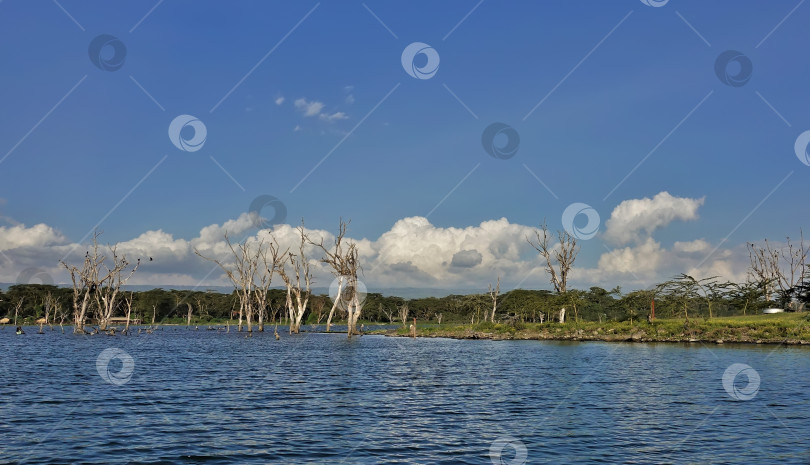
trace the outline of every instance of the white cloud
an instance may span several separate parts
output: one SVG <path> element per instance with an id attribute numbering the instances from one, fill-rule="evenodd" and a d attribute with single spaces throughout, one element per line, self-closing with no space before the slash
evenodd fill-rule
<path id="1" fill-rule="evenodd" d="M 416 287 L 484 289 L 500 275 L 503 290 L 520 284 L 524 288 L 550 287 L 543 263 L 524 238 L 533 234 L 534 227 L 511 223 L 505 217 L 464 227 L 438 227 L 423 217 L 408 217 L 399 220 L 377 238 L 352 238 L 357 242 L 364 271 L 362 278 L 371 291 L 376 288 Z M 721 248 L 708 258 L 715 246 L 703 239 L 677 241 L 668 249 L 648 234 L 646 229 L 633 226 L 633 221 L 625 221 L 623 230 L 612 223 L 612 232 L 623 231 L 624 237 L 641 238 L 631 244 L 602 253 L 590 269 L 584 262 L 588 253 L 581 256 L 570 277 L 571 286 L 581 288 L 597 285 L 608 287 L 643 288 L 681 273 L 702 277 L 719 275 L 723 279 L 744 280 L 748 259 L 744 244 L 731 248 Z M 194 238 L 178 238 L 163 230 L 146 231 L 133 238 L 118 242 L 118 250 L 132 261 L 140 257 L 143 263 L 131 283 L 168 287 L 175 285 L 229 285 L 227 278 L 211 263 L 194 255 L 195 248 L 206 256 L 229 262 L 231 253 L 224 240 L 225 232 L 235 241 L 247 236 L 249 241 L 269 240 L 268 231 L 256 231 L 249 214 L 244 213 L 237 218 L 203 227 Z M 28 227 L 21 225 L 0 228 L 0 282 L 15 282 L 23 269 L 36 268 L 52 275 L 55 282 L 68 282 L 67 274 L 58 265 L 58 260 L 69 253 L 68 263 L 78 263 L 87 245 L 70 243 L 60 232 L 44 223 Z M 315 277 L 315 287 L 328 287 L 334 277 L 319 260 L 320 252 L 308 245 L 307 250 Z M 271 232 L 284 248 L 297 249 L 298 232 L 293 225 L 277 225 Z M 307 232 L 313 239 L 322 238 L 327 245 L 334 239 L 332 231 L 307 228 Z M 666 224 L 669 217 L 696 217 L 697 211 L 688 208 L 658 219 L 658 224 Z M 622 209 L 637 202 L 656 202 L 649 199 L 623 201 L 610 219 L 626 218 Z M 580 243 L 583 249 L 600 250 L 602 246 L 598 238 Z M 648 209 L 637 209 L 653 221 L 656 217 Z"/>
<path id="2" fill-rule="evenodd" d="M 332 122 L 337 120 L 341 120 L 348 119 L 348 116 L 343 112 L 336 112 L 332 114 L 321 113 L 320 116 L 319 114 L 320 119 L 328 122 Z"/>
<path id="3" fill-rule="evenodd" d="M 667 192 L 661 192 L 652 198 L 632 199 L 621 202 L 613 211 L 605 224 L 606 230 L 603 237 L 609 242 L 620 245 L 632 242 L 642 242 L 656 230 L 664 227 L 675 220 L 689 221 L 698 219 L 697 209 L 704 204 L 705 197 L 698 199 L 675 197 Z"/>
<path id="4" fill-rule="evenodd" d="M 282 96 L 278 96 L 274 101 L 277 106 L 279 106 L 283 104 L 285 100 L 286 99 Z"/>
<path id="5" fill-rule="evenodd" d="M 46 224 L 41 223 L 28 228 L 21 224 L 8 227 L 0 227 L 0 251 L 5 251 L 18 248 L 35 247 L 45 247 L 65 243 L 66 239 L 62 234 Z"/>
<path id="6" fill-rule="evenodd" d="M 295 100 L 294 104 L 297 109 L 303 113 L 305 117 L 318 116 L 321 112 L 324 107 L 324 103 L 317 101 L 308 101 L 304 98 L 300 98 Z"/>
<path id="7" fill-rule="evenodd" d="M 300 125 L 296 125 L 293 130 L 294 132 L 298 132 L 303 130 L 303 129 Z"/>

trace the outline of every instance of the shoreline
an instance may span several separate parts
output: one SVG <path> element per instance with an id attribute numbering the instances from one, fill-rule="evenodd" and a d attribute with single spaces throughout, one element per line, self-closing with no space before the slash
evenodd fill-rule
<path id="1" fill-rule="evenodd" d="M 635 337 L 631 335 L 617 335 L 611 336 L 603 335 L 580 335 L 524 334 L 519 333 L 514 335 L 492 333 L 469 330 L 461 335 L 455 332 L 440 332 L 425 334 L 417 331 L 416 338 L 439 338 L 461 340 L 521 341 L 556 341 L 589 342 L 634 343 L 707 344 L 717 345 L 732 344 L 769 345 L 810 346 L 810 340 L 802 339 L 759 339 L 755 340 L 747 339 L 719 339 L 683 338 L 663 338 Z M 401 334 L 394 331 L 365 333 L 369 335 L 379 335 L 389 337 L 399 337 L 410 338 L 410 334 Z"/>
<path id="2" fill-rule="evenodd" d="M 736 316 L 728 317 L 681 319 L 657 319 L 651 322 L 643 321 L 602 322 L 584 321 L 560 323 L 530 323 L 514 322 L 506 323 L 450 324 L 439 326 L 416 326 L 415 337 L 478 340 L 539 340 L 649 343 L 696 343 L 720 345 L 728 343 L 739 344 L 780 344 L 798 346 L 810 345 L 810 316 L 806 313 Z M 373 333 L 394 337 L 411 337 L 409 329 L 404 327 L 394 330 L 380 330 Z"/>

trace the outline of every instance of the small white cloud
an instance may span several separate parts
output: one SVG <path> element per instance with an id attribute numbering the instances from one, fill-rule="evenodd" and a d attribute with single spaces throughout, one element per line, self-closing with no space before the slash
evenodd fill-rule
<path id="1" fill-rule="evenodd" d="M 276 98 L 274 102 L 278 106 L 282 105 L 284 103 L 285 99 L 283 96 L 280 96 Z"/>
<path id="2" fill-rule="evenodd" d="M 324 107 L 324 103 L 317 101 L 308 101 L 303 98 L 298 98 L 294 103 L 295 107 L 304 114 L 305 117 L 310 117 L 319 115 Z"/>
<path id="3" fill-rule="evenodd" d="M 336 112 L 332 114 L 329 114 L 323 113 L 319 115 L 320 119 L 324 121 L 331 122 L 335 121 L 340 120 L 348 119 L 348 116 L 343 112 Z"/>
<path id="4" fill-rule="evenodd" d="M 676 241 L 673 245 L 673 251 L 687 253 L 691 253 L 702 252 L 706 251 L 710 248 L 710 244 L 706 241 L 702 239 L 698 239 L 693 241 L 685 242 Z"/>
<path id="5" fill-rule="evenodd" d="M 295 132 L 302 131 L 303 128 L 299 125 L 296 125 L 293 130 Z"/>
<path id="6" fill-rule="evenodd" d="M 355 102 L 355 98 L 352 92 L 353 92 L 354 86 L 348 85 L 349 86 L 345 86 L 343 90 L 346 95 L 344 99 L 346 103 L 351 105 Z"/>

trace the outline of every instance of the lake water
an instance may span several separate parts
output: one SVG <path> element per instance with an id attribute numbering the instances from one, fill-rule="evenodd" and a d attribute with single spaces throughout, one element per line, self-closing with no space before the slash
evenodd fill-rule
<path id="1" fill-rule="evenodd" d="M 79 336 L 29 327 L 23 337 L 7 327 L 0 330 L 0 463 L 150 463 L 154 464 L 219 463 L 427 463 L 455 464 L 526 463 L 749 463 L 810 464 L 810 350 L 806 347 L 545 342 L 533 341 L 467 341 L 364 336 L 348 341 L 344 334 L 282 334 L 279 342 L 268 332 L 246 339 L 243 334 L 167 327 L 150 334 L 123 336 Z M 736 399 L 722 385 L 725 371 L 736 362 L 753 368 L 727 386 Z"/>

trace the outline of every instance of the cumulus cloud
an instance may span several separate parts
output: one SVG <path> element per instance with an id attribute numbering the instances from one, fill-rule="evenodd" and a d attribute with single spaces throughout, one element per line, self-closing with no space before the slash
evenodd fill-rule
<path id="1" fill-rule="evenodd" d="M 466 268 L 471 268 L 481 264 L 483 257 L 478 251 L 474 250 L 463 250 L 454 254 L 451 261 L 451 266 L 455 267 Z"/>
<path id="2" fill-rule="evenodd" d="M 305 117 L 318 116 L 321 112 L 325 105 L 321 102 L 317 101 L 308 101 L 304 98 L 300 98 L 295 100 L 294 104 L 296 108 L 303 113 Z"/>
<path id="3" fill-rule="evenodd" d="M 483 289 L 499 275 L 504 289 L 519 285 L 525 288 L 549 287 L 544 264 L 535 250 L 528 245 L 525 238 L 533 235 L 534 227 L 511 223 L 505 217 L 464 227 L 446 227 L 434 225 L 425 217 L 401 218 L 376 238 L 349 238 L 357 243 L 364 274 L 361 278 L 372 292 L 377 288 L 415 287 Z M 714 250 L 715 246 L 703 239 L 677 241 L 669 249 L 652 237 L 653 228 L 638 226 L 631 219 L 623 223 L 613 222 L 610 228 L 617 237 L 632 238 L 634 242 L 598 254 L 589 265 L 586 252 L 578 260 L 570 278 L 571 286 L 584 288 L 596 285 L 611 287 L 619 284 L 627 288 L 641 288 L 685 272 L 697 277 L 716 276 L 739 281 L 745 279 L 747 256 L 744 245 Z M 193 238 L 179 238 L 164 230 L 147 231 L 117 243 L 118 250 L 132 260 L 142 258 L 142 265 L 130 283 L 166 287 L 175 285 L 194 286 L 230 285 L 228 279 L 216 265 L 195 255 L 195 249 L 205 256 L 229 263 L 233 258 L 223 236 L 227 233 L 234 243 L 245 238 L 249 242 L 276 240 L 285 249 L 297 250 L 300 236 L 296 228 L 290 225 L 277 225 L 271 230 L 257 230 L 249 214 L 245 213 L 236 218 L 202 227 Z M 68 263 L 79 263 L 88 244 L 73 244 L 51 225 L 39 224 L 29 227 L 19 225 L 0 228 L 0 282 L 15 282 L 23 270 L 34 268 L 52 276 L 54 282 L 68 283 L 68 277 L 57 261 L 66 255 Z M 309 244 L 305 249 L 315 276 L 315 287 L 328 287 L 334 278 L 328 268 L 320 262 L 321 252 Z M 671 196 L 659 194 L 653 198 L 622 202 L 612 214 L 610 219 L 628 219 L 625 209 L 636 204 L 677 205 Z M 657 220 L 660 228 L 672 218 L 696 218 L 697 210 L 683 207 Z M 334 239 L 333 231 L 308 227 L 305 232 L 314 240 L 330 244 Z M 580 242 L 583 249 L 599 250 L 604 246 L 596 239 Z M 658 218 L 648 208 L 636 208 L 642 217 Z M 702 199 L 686 199 L 689 205 L 702 204 Z"/>
<path id="4" fill-rule="evenodd" d="M 66 238 L 59 232 L 47 225 L 43 224 L 38 224 L 28 228 L 21 224 L 8 227 L 0 227 L 0 251 L 4 251 L 18 248 L 35 247 L 45 247 L 66 242 Z"/>
<path id="5" fill-rule="evenodd" d="M 277 106 L 279 106 L 283 104 L 285 100 L 286 99 L 282 96 L 278 96 L 274 101 Z"/>
<path id="6" fill-rule="evenodd" d="M 682 197 L 675 197 L 667 192 L 661 192 L 652 198 L 632 199 L 621 202 L 613 211 L 605 224 L 606 230 L 604 234 L 605 239 L 614 244 L 621 245 L 633 242 L 643 242 L 656 230 L 665 227 L 675 220 L 689 221 L 698 219 L 697 209 L 704 204 L 704 198 L 695 199 Z"/>

